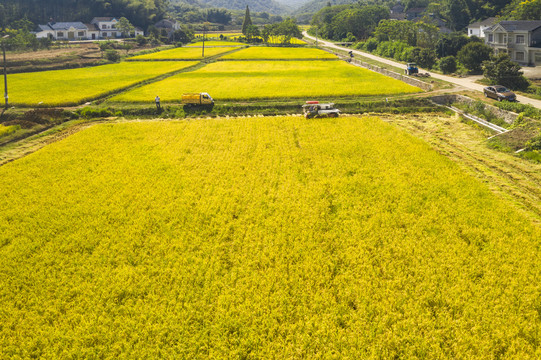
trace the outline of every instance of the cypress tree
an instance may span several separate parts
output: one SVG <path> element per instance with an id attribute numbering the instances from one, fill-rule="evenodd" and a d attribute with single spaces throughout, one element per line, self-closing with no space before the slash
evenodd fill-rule
<path id="1" fill-rule="evenodd" d="M 247 4 L 246 9 L 245 16 L 242 27 L 242 32 L 245 36 L 246 35 L 246 31 L 248 26 L 252 25 L 252 23 L 251 19 L 248 5 Z"/>

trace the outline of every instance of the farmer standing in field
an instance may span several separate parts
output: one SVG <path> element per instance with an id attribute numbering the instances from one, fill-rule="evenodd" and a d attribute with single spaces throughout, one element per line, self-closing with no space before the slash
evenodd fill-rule
<path id="1" fill-rule="evenodd" d="M 161 108 L 160 103 L 160 97 L 157 95 L 155 99 L 156 106 L 158 111 L 160 111 Z"/>

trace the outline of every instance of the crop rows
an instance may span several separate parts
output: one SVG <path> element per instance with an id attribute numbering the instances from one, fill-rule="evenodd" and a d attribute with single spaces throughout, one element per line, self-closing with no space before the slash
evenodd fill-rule
<path id="1" fill-rule="evenodd" d="M 136 56 L 127 59 L 131 61 L 138 60 L 199 60 L 203 59 L 202 48 L 185 47 L 172 48 L 174 49 L 165 50 L 148 54 Z M 224 47 L 210 47 L 209 49 L 205 48 L 204 56 L 205 58 L 214 56 L 231 51 L 238 48 Z"/>
<path id="2" fill-rule="evenodd" d="M 10 103 L 17 105 L 28 105 L 32 106 L 41 105 L 74 105 L 110 94 L 135 84 L 195 65 L 197 62 L 164 62 L 155 63 L 137 62 L 106 65 L 87 68 L 26 73 L 9 75 L 9 87 Z M 2 82 L 2 91 L 4 87 Z"/>
<path id="3" fill-rule="evenodd" d="M 218 46 L 229 47 L 246 46 L 246 44 L 244 43 L 239 42 L 225 41 L 211 40 L 209 41 L 205 41 L 205 47 L 208 46 Z M 203 44 L 202 41 L 198 41 L 200 42 L 191 43 L 186 45 L 186 47 L 202 47 Z"/>
<path id="4" fill-rule="evenodd" d="M 299 117 L 106 124 L 97 125 L 0 168 L 0 347 L 5 358 L 166 358 L 217 359 L 228 358 L 349 359 L 539 358 L 541 271 L 539 266 L 541 230 L 491 191 L 423 142 L 374 117 L 305 120 Z"/>
<path id="5" fill-rule="evenodd" d="M 198 70 L 181 74 L 115 96 L 111 101 L 128 102 L 144 102 L 158 93 L 164 102 L 179 101 L 182 92 L 209 92 L 215 99 L 226 100 L 238 100 L 284 98 L 316 98 L 322 96 L 359 96 L 412 93 L 420 91 L 418 88 L 365 69 L 354 67 L 338 61 L 222 61 L 209 64 Z"/>
<path id="6" fill-rule="evenodd" d="M 336 59 L 338 58 L 334 55 L 319 49 L 309 48 L 291 48 L 283 47 L 285 48 L 269 47 L 250 47 L 233 53 L 225 55 L 220 59 L 227 60 L 285 60 L 296 59 L 309 60 Z"/>

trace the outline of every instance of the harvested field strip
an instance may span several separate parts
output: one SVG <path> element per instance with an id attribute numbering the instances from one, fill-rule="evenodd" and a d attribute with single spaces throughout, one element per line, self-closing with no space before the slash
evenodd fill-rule
<path id="1" fill-rule="evenodd" d="M 117 64 L 99 66 L 88 68 L 49 71 L 32 73 L 14 74 L 9 77 L 9 88 L 10 102 L 15 105 L 40 106 L 61 106 L 75 105 L 103 97 L 143 82 L 185 69 L 198 64 L 198 62 L 164 62 L 157 63 L 137 62 L 125 62 Z M 4 86 L 2 81 L 2 91 Z"/>
<path id="2" fill-rule="evenodd" d="M 486 137 L 482 136 L 478 131 L 473 129 L 470 125 L 464 124 L 455 119 L 435 118 L 421 122 L 401 116 L 396 116 L 385 120 L 395 123 L 429 142 L 441 153 L 452 159 L 460 166 L 485 183 L 493 190 L 505 198 L 510 199 L 533 217 L 537 222 L 541 222 L 541 171 L 541 165 L 526 161 L 510 154 L 502 153 L 486 147 L 485 141 Z"/>
<path id="3" fill-rule="evenodd" d="M 182 92 L 207 92 L 220 101 L 285 98 L 306 98 L 352 96 L 364 96 L 402 94 L 420 92 L 420 89 L 399 81 L 365 69 L 351 66 L 343 62 L 332 61 L 220 61 L 208 65 L 196 71 L 177 75 L 164 80 L 135 89 L 113 97 L 110 101 L 127 102 L 146 102 L 152 94 L 159 94 L 163 101 L 170 102 L 179 102 Z"/>

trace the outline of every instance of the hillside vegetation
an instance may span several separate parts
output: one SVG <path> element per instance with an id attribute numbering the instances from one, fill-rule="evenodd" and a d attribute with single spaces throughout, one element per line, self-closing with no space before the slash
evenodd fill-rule
<path id="1" fill-rule="evenodd" d="M 11 24 L 16 21 L 26 18 L 36 24 L 44 24 L 52 20 L 57 22 L 66 21 L 77 21 L 90 22 L 93 17 L 113 16 L 118 18 L 125 17 L 129 19 L 132 24 L 146 28 L 149 25 L 154 23 L 163 17 L 166 13 L 169 0 L 110 0 L 108 1 L 98 0 L 4 0 L 0 4 L 0 27 L 4 27 Z"/>
<path id="2" fill-rule="evenodd" d="M 0 168 L 0 274 L 0 347 L 5 358 L 287 358 L 291 359 L 322 358 L 390 359 L 395 358 L 538 358 L 541 307 L 540 230 L 512 209 L 512 205 L 495 197 L 483 184 L 464 174 L 460 168 L 422 142 L 373 117 L 308 120 L 298 117 L 109 124 L 95 126 Z"/>

